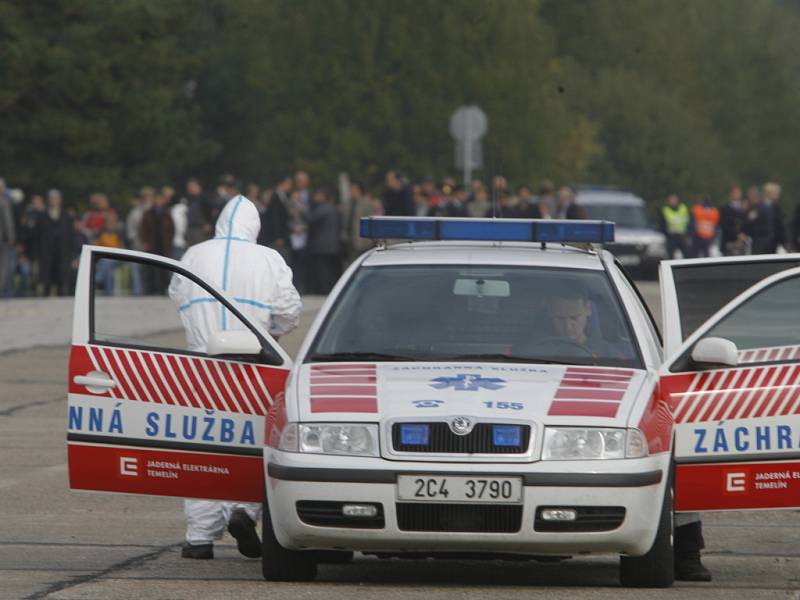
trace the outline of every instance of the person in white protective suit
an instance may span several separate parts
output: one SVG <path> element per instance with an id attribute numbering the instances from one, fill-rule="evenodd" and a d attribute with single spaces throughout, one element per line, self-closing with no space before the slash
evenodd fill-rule
<path id="1" fill-rule="evenodd" d="M 277 251 L 255 244 L 261 225 L 258 210 L 252 202 L 243 196 L 239 195 L 228 201 L 218 218 L 214 238 L 190 247 L 180 261 L 186 268 L 230 295 L 244 314 L 263 325 L 275 337 L 286 334 L 297 326 L 302 305 L 299 294 L 292 284 L 292 271 Z M 239 551 L 247 557 L 255 558 L 261 556 L 261 543 L 255 529 L 261 507 L 257 504 L 238 503 L 187 499 L 184 506 L 187 525 L 186 542 L 182 551 L 183 558 L 213 559 L 213 541 L 223 535 L 226 524 L 230 533 L 236 538 Z M 216 331 L 241 329 L 245 326 L 199 286 L 175 273 L 169 287 L 169 297 L 178 305 L 190 350 L 205 352 L 209 336 Z"/>

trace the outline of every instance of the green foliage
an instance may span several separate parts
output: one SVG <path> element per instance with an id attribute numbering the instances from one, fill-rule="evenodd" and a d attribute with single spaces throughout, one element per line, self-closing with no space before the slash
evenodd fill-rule
<path id="1" fill-rule="evenodd" d="M 733 180 L 748 184 L 777 179 L 791 191 L 800 189 L 800 171 L 794 168 L 794 153 L 800 139 L 800 2 L 769 0 L 229 0 L 70 0 L 0 0 L 0 125 L 4 135 L 0 150 L 0 172 L 14 184 L 34 191 L 57 185 L 78 198 L 97 187 L 122 195 L 145 183 L 162 183 L 196 173 L 211 178 L 225 171 L 266 184 L 299 167 L 309 170 L 317 181 L 331 183 L 341 169 L 374 183 L 392 165 L 413 175 L 454 173 L 448 118 L 458 105 L 475 103 L 490 116 L 481 177 L 500 171 L 514 183 L 541 181 L 618 183 L 657 201 L 673 189 L 685 194 L 710 192 L 718 198 Z"/>
<path id="2" fill-rule="evenodd" d="M 4 137 L 0 149 L 0 163 L 10 183 L 32 190 L 58 186 L 71 195 L 83 195 L 98 188 L 118 193 L 148 181 L 163 181 L 176 171 L 194 164 L 216 151 L 216 144 L 200 136 L 199 114 L 184 92 L 192 61 L 178 50 L 174 31 L 190 13 L 192 2 L 173 0 L 166 4 L 140 0 L 101 2 L 90 0 L 18 2 L 4 0 L 0 2 L 0 95 L 0 128 Z"/>
<path id="3" fill-rule="evenodd" d="M 538 3 L 527 0 L 444 1 L 440 0 L 399 0 L 391 3 L 368 0 L 281 0 L 267 3 L 238 4 L 227 13 L 229 27 L 226 45 L 237 45 L 242 51 L 222 58 L 218 72 L 237 72 L 244 90 L 226 98 L 229 129 L 224 142 L 224 166 L 255 178 L 271 180 L 299 166 L 328 181 L 340 169 L 376 180 L 391 165 L 411 173 L 441 175 L 453 171 L 453 143 L 448 132 L 448 119 L 454 109 L 464 103 L 478 103 L 490 116 L 490 130 L 485 147 L 486 165 L 520 179 L 554 173 L 566 177 L 574 167 L 586 164 L 594 151 L 591 129 L 580 115 L 572 114 L 555 91 L 555 66 L 551 40 L 538 15 Z M 246 23 L 260 23 L 263 27 L 247 27 Z"/>
<path id="4" fill-rule="evenodd" d="M 733 181 L 759 184 L 772 177 L 796 190 L 800 188 L 800 175 L 793 166 L 793 149 L 800 140 L 800 81 L 797 76 L 800 57 L 797 12 L 773 0 L 546 0 L 541 13 L 557 35 L 558 55 L 569 66 L 570 106 L 586 115 L 596 124 L 603 154 L 589 169 L 594 179 L 613 180 L 659 200 L 671 189 L 686 194 L 710 192 L 719 199 Z"/>

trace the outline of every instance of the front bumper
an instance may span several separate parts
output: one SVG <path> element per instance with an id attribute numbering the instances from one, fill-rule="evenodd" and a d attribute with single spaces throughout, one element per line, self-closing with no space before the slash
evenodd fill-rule
<path id="1" fill-rule="evenodd" d="M 282 452 L 269 449 L 265 456 L 268 503 L 275 533 L 282 546 L 292 549 L 342 549 L 366 552 L 393 553 L 478 553 L 555 555 L 612 552 L 637 556 L 646 553 L 652 545 L 658 524 L 669 464 L 669 453 L 638 459 L 603 461 L 560 461 L 519 464 L 487 464 L 396 462 L 375 458 L 316 456 Z M 521 525 L 514 533 L 418 531 L 401 530 L 398 523 L 396 478 L 400 474 L 420 475 L 521 476 L 524 484 Z M 611 530 L 583 532 L 544 532 L 533 529 L 537 507 L 623 507 L 626 515 L 621 525 Z M 383 508 L 384 522 L 382 529 L 369 529 L 309 525 L 298 517 L 297 503 L 304 501 L 379 503 Z"/>

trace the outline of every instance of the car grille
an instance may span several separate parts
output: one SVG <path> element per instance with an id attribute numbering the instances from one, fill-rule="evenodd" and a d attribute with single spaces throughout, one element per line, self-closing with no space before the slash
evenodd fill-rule
<path id="1" fill-rule="evenodd" d="M 523 505 L 477 505 L 457 504 L 397 503 L 396 508 L 398 528 L 402 531 L 435 532 L 511 533 L 520 531 Z"/>
<path id="2" fill-rule="evenodd" d="M 431 423 L 419 423 L 430 427 L 429 443 L 425 445 L 410 445 L 401 443 L 400 423 L 395 423 L 392 428 L 392 443 L 395 451 L 404 452 L 447 453 L 478 454 L 523 454 L 527 452 L 530 440 L 531 430 L 529 425 L 521 425 L 521 442 L 519 446 L 499 446 L 494 444 L 492 427 L 501 423 L 478 423 L 468 435 L 457 435 L 451 431 L 448 422 L 433 422 Z M 407 425 L 412 423 L 402 423 Z"/>
<path id="3" fill-rule="evenodd" d="M 338 527 L 372 529 L 383 529 L 385 524 L 382 504 L 378 504 L 378 514 L 373 517 L 350 517 L 342 514 L 342 505 L 347 504 L 362 504 L 360 501 L 351 502 L 317 501 L 297 501 L 296 506 L 297 514 L 301 521 L 309 525 L 324 527 Z"/>
<path id="4" fill-rule="evenodd" d="M 621 527 L 627 510 L 623 507 L 586 506 L 576 507 L 548 507 L 544 506 L 537 509 L 534 527 L 535 531 L 544 532 L 590 532 L 609 531 Z M 541 518 L 542 511 L 549 508 L 569 508 L 577 511 L 577 518 L 573 521 L 546 521 Z"/>

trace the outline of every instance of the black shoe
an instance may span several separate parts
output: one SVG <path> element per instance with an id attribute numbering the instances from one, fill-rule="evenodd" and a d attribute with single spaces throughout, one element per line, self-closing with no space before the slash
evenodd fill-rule
<path id="1" fill-rule="evenodd" d="M 182 558 L 193 559 L 214 559 L 213 544 L 209 544 L 193 545 L 185 543 L 181 551 Z"/>
<path id="2" fill-rule="evenodd" d="M 675 557 L 675 579 L 683 581 L 687 581 L 708 582 L 712 580 L 711 572 L 701 563 L 699 551 Z"/>
<path id="3" fill-rule="evenodd" d="M 228 523 L 228 530 L 233 537 L 237 540 L 237 547 L 239 552 L 246 557 L 251 558 L 256 558 L 261 557 L 262 552 L 261 541 L 256 532 L 255 523 L 243 509 L 236 509 L 233 512 Z"/>

